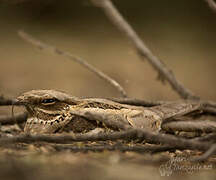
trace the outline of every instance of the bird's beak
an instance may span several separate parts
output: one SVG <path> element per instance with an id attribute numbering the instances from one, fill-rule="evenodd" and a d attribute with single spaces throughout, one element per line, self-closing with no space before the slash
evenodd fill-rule
<path id="1" fill-rule="evenodd" d="M 16 99 L 12 99 L 12 105 L 19 105 L 19 101 Z"/>

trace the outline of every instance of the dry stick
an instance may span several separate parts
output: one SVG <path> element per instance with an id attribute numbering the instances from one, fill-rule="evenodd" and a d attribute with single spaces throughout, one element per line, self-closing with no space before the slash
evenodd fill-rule
<path id="1" fill-rule="evenodd" d="M 205 101 L 201 100 L 200 103 L 201 105 L 202 103 L 202 108 L 200 109 L 207 113 L 209 114 L 216 115 L 216 102 L 212 101 Z"/>
<path id="2" fill-rule="evenodd" d="M 23 112 L 25 113 L 21 113 L 14 116 L 15 117 L 9 116 L 0 116 L 0 124 L 3 125 L 11 125 L 17 123 L 15 122 L 20 123 L 25 122 L 27 119 L 27 112 Z M 14 120 L 15 118 L 16 120 L 16 121 Z"/>
<path id="3" fill-rule="evenodd" d="M 211 9 L 215 12 L 216 12 L 216 4 L 214 0 L 205 0 L 208 4 Z"/>
<path id="4" fill-rule="evenodd" d="M 205 161 L 206 160 L 211 156 L 215 154 L 216 154 L 216 144 L 212 144 L 214 145 L 210 145 L 212 146 L 202 155 L 198 157 L 193 158 L 192 160 L 195 161 Z"/>
<path id="5" fill-rule="evenodd" d="M 117 140 L 121 139 L 130 140 L 137 139 L 144 140 L 147 142 L 154 143 L 159 144 L 157 143 L 169 145 L 174 148 L 179 149 L 185 149 L 196 150 L 205 151 L 209 149 L 212 144 L 213 143 L 207 142 L 201 142 L 182 138 L 171 135 L 161 134 L 162 133 L 157 134 L 141 129 L 132 129 L 125 131 L 121 132 L 107 133 L 101 133 L 90 135 L 86 134 L 72 135 L 20 135 L 12 137 L 4 137 L 0 139 L 0 145 L 3 146 L 4 144 L 15 143 L 28 143 L 41 142 L 56 143 L 67 144 L 72 142 L 93 141 L 98 141 Z"/>
<path id="6" fill-rule="evenodd" d="M 204 107 L 202 110 L 206 113 L 214 115 L 216 115 L 216 108 L 210 107 Z"/>
<path id="7" fill-rule="evenodd" d="M 170 101 L 148 101 L 140 99 L 126 98 L 108 98 L 111 100 L 115 102 L 117 102 L 121 104 L 125 104 L 137 106 L 150 107 L 161 105 L 172 102 Z M 210 114 L 212 115 L 216 115 L 216 103 L 212 101 L 197 101 L 196 99 L 195 103 L 200 104 L 200 110 L 204 113 Z"/>
<path id="8" fill-rule="evenodd" d="M 209 107 L 216 108 L 216 102 L 212 101 L 201 101 L 201 103 L 205 106 Z"/>
<path id="9" fill-rule="evenodd" d="M 165 102 L 167 101 L 148 101 L 139 99 L 129 98 L 108 98 L 108 99 L 121 104 L 124 104 L 136 106 L 151 107 L 164 104 L 169 102 L 170 101 Z"/>
<path id="10" fill-rule="evenodd" d="M 183 131 L 188 132 L 202 132 L 209 133 L 216 132 L 216 123 L 215 121 L 205 120 L 172 120 L 174 121 L 170 121 L 162 123 L 161 128 L 167 132 Z"/>
<path id="11" fill-rule="evenodd" d="M 214 102 L 206 102 L 207 107 L 205 109 L 206 111 L 211 113 L 216 114 L 216 103 Z M 214 0 L 205 0 L 208 4 L 211 9 L 215 12 L 216 12 L 216 4 Z"/>
<path id="12" fill-rule="evenodd" d="M 133 44 L 137 50 L 138 54 L 142 57 L 145 57 L 153 67 L 159 74 L 159 77 L 163 77 L 164 78 L 169 82 L 171 86 L 182 98 L 187 99 L 199 99 L 199 97 L 195 96 L 191 91 L 187 89 L 178 81 L 177 80 L 171 70 L 170 70 L 166 67 L 164 63 L 162 63 L 160 59 L 154 55 L 151 51 L 140 38 L 133 29 L 123 17 L 115 7 L 110 0 L 91 0 L 92 3 L 96 6 L 101 8 L 110 20 L 118 29 L 124 33 Z M 144 60 L 144 58 L 141 59 Z"/>
<path id="13" fill-rule="evenodd" d="M 44 43 L 45 42 L 40 41 L 36 39 L 30 35 L 23 31 L 19 31 L 18 34 L 19 36 L 28 42 L 34 45 L 40 49 L 42 50 L 47 49 L 56 54 L 64 56 L 70 59 L 71 60 L 76 62 L 83 66 L 89 70 L 94 73 L 99 77 L 107 82 L 111 85 L 118 90 L 123 97 L 127 97 L 127 96 L 126 92 L 120 84 L 101 71 L 85 61 L 85 60 L 72 54 L 68 52 L 63 51 L 57 48 Z"/>
<path id="14" fill-rule="evenodd" d="M 197 137 L 193 139 L 196 141 L 201 141 L 205 142 L 203 141 L 209 142 L 216 143 L 216 133 L 211 133 L 205 136 Z"/>
<path id="15" fill-rule="evenodd" d="M 116 144 L 112 145 L 108 144 L 102 145 L 95 145 L 87 146 L 89 145 L 83 146 L 77 146 L 73 144 L 71 145 L 66 145 L 56 144 L 51 146 L 58 150 L 68 150 L 77 152 L 84 151 L 84 152 L 89 151 L 100 152 L 106 150 L 113 151 L 117 150 L 125 152 L 126 151 L 130 151 L 142 153 L 157 153 L 167 151 L 171 151 L 175 150 L 175 149 L 169 146 L 162 146 L 156 145 L 152 146 L 146 145 L 143 146 L 139 145 L 132 145 L 134 146 L 120 144 Z"/>
<path id="16" fill-rule="evenodd" d="M 13 102 L 12 99 L 8 99 L 3 97 L 4 96 L 0 96 L 0 106 L 3 106 L 12 105 Z"/>

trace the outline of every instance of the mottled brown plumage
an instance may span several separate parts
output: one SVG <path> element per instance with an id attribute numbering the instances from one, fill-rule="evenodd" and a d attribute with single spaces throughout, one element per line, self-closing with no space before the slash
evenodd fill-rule
<path id="1" fill-rule="evenodd" d="M 197 108 L 197 106 L 190 103 L 174 103 L 157 106 L 149 108 L 140 107 L 120 104 L 106 99 L 88 98 L 84 99 L 71 96 L 63 92 L 52 90 L 33 90 L 22 94 L 16 98 L 16 103 L 25 106 L 28 112 L 28 118 L 24 130 L 27 133 L 35 134 L 42 133 L 53 133 L 58 132 L 64 129 L 68 131 L 71 130 L 76 133 L 80 133 L 87 132 L 97 127 L 102 127 L 107 126 L 116 130 L 116 128 L 109 124 L 104 124 L 105 120 L 109 119 L 113 121 L 120 122 L 126 125 L 130 125 L 134 127 L 143 128 L 153 131 L 159 131 L 161 127 L 161 123 L 163 119 L 169 118 L 177 115 L 181 115 L 189 112 Z M 90 113 L 92 119 L 88 119 Z"/>

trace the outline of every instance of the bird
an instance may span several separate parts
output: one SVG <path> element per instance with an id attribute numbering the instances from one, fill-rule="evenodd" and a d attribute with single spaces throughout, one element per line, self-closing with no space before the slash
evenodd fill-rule
<path id="1" fill-rule="evenodd" d="M 161 123 L 166 119 L 180 115 L 182 115 L 200 108 L 195 104 L 188 102 L 177 102 L 169 103 L 152 107 L 145 107 L 128 105 L 115 102 L 111 100 L 100 98 L 78 98 L 62 91 L 54 90 L 40 90 L 32 90 L 23 93 L 14 100 L 14 104 L 26 106 L 25 107 L 28 113 L 28 117 L 23 131 L 28 134 L 50 134 L 65 131 L 71 131 L 75 133 L 85 133 L 95 129 L 96 128 L 102 128 L 114 131 L 124 129 L 130 127 L 143 128 L 155 132 L 161 131 Z"/>

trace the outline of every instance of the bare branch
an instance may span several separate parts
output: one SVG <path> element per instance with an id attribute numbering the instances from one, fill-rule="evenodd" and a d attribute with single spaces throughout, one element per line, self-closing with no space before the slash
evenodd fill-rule
<path id="1" fill-rule="evenodd" d="M 56 143 L 67 144 L 72 142 L 91 141 L 98 141 L 117 140 L 121 139 L 132 140 L 134 139 L 145 140 L 146 142 L 158 144 L 159 143 L 169 145 L 174 148 L 179 149 L 187 149 L 205 151 L 209 149 L 212 144 L 208 142 L 204 142 L 196 141 L 188 139 L 181 138 L 171 135 L 162 134 L 160 133 L 156 134 L 142 129 L 131 129 L 129 130 L 120 132 L 108 133 L 91 134 L 91 135 L 86 134 L 70 135 L 20 135 L 12 137 L 4 137 L 0 139 L 0 143 L 1 145 L 13 143 L 28 143 L 41 142 Z"/>
<path id="2" fill-rule="evenodd" d="M 205 142 L 203 141 L 209 142 L 216 143 L 216 133 L 212 133 L 208 134 L 208 135 L 195 138 L 193 139 L 196 141 L 201 141 Z"/>
<path id="3" fill-rule="evenodd" d="M 108 99 L 118 103 L 123 104 L 131 105 L 136 106 L 151 107 L 164 104 L 169 102 L 167 101 L 168 102 L 162 101 L 148 101 L 139 99 L 129 98 L 110 98 Z"/>
<path id="4" fill-rule="evenodd" d="M 117 143 L 113 145 L 111 145 L 109 144 L 85 146 L 77 146 L 73 144 L 71 145 L 66 145 L 58 144 L 52 145 L 55 149 L 60 150 L 69 150 L 75 152 L 89 152 L 87 151 L 100 152 L 106 150 L 113 151 L 117 150 L 125 152 L 125 151 L 129 151 L 143 153 L 157 153 L 167 151 L 175 150 L 175 149 L 169 146 L 151 145 L 135 145 L 131 146 Z"/>
<path id="5" fill-rule="evenodd" d="M 216 12 L 216 4 L 214 0 L 205 0 L 208 4 L 211 9 L 215 12 Z"/>
<path id="6" fill-rule="evenodd" d="M 20 37 L 28 42 L 42 50 L 49 50 L 53 53 L 64 56 L 70 59 L 70 60 L 74 61 L 78 63 L 89 70 L 90 71 L 94 73 L 99 77 L 107 82 L 111 85 L 118 90 L 123 97 L 127 97 L 126 91 L 123 88 L 120 84 L 110 77 L 98 69 L 93 66 L 83 59 L 68 52 L 66 52 L 57 48 L 44 43 L 45 42 L 40 41 L 36 39 L 30 35 L 23 31 L 19 31 L 18 34 Z"/>
<path id="7" fill-rule="evenodd" d="M 202 101 L 200 102 L 204 105 L 203 106 L 211 108 L 209 107 L 213 108 L 216 108 L 216 102 L 212 101 Z"/>
<path id="8" fill-rule="evenodd" d="M 27 119 L 27 112 L 23 112 L 25 113 L 20 113 L 20 114 L 13 116 L 15 117 L 9 116 L 0 116 L 0 124 L 3 125 L 9 125 L 19 123 L 25 122 Z"/>
<path id="9" fill-rule="evenodd" d="M 204 107 L 203 109 L 203 113 L 204 112 L 208 114 L 216 115 L 216 108 L 210 107 Z"/>
<path id="10" fill-rule="evenodd" d="M 216 154 L 216 144 L 213 144 L 204 154 L 200 156 L 193 159 L 193 161 L 205 161 L 206 160 L 211 156 L 215 154 Z"/>
<path id="11" fill-rule="evenodd" d="M 216 115 L 216 102 L 212 101 L 208 101 L 202 100 L 200 102 L 202 105 L 201 110 L 206 113 L 214 115 Z"/>
<path id="12" fill-rule="evenodd" d="M 5 98 L 2 96 L 0 96 L 0 106 L 5 106 L 12 105 L 13 102 L 12 99 Z"/>
<path id="13" fill-rule="evenodd" d="M 103 10 L 105 14 L 110 20 L 120 31 L 124 33 L 133 44 L 137 50 L 138 54 L 142 57 L 145 57 L 141 60 L 145 60 L 143 59 L 146 58 L 155 70 L 159 73 L 159 77 L 161 77 L 167 80 L 171 86 L 182 98 L 187 99 L 199 99 L 198 97 L 194 95 L 191 91 L 185 88 L 175 77 L 171 70 L 169 70 L 161 60 L 151 52 L 151 51 L 145 44 L 133 29 L 123 17 L 115 7 L 110 0 L 91 0 L 91 1 L 95 6 L 99 7 Z"/>
<path id="14" fill-rule="evenodd" d="M 137 106 L 150 107 L 151 107 L 168 103 L 172 102 L 170 101 L 148 101 L 140 99 L 128 98 L 108 98 L 108 99 L 121 104 L 125 104 Z M 191 100 L 195 103 L 200 104 L 200 108 L 199 109 L 204 113 L 210 114 L 212 115 L 216 115 L 216 102 L 212 101 L 200 100 L 194 100 L 196 101 Z"/>
<path id="15" fill-rule="evenodd" d="M 187 119 L 185 120 L 175 120 L 169 121 L 162 123 L 161 128 L 167 132 L 185 131 L 186 132 L 202 132 L 209 133 L 216 132 L 216 123 L 215 121 L 203 120 L 193 120 Z"/>

